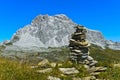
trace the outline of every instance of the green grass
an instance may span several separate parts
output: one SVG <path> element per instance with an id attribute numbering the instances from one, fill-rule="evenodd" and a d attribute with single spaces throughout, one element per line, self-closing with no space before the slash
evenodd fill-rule
<path id="1" fill-rule="evenodd" d="M 80 72 L 80 74 L 71 75 L 67 76 L 68 75 L 62 76 L 59 74 L 63 74 L 58 70 L 58 66 L 55 67 L 51 73 L 39 74 L 41 73 L 36 73 L 36 69 L 33 69 L 29 68 L 29 67 L 31 63 L 26 63 L 21 64 L 20 62 L 8 59 L 6 59 L 0 58 L 0 80 L 47 80 L 47 78 L 49 75 L 52 76 L 59 77 L 63 80 L 73 80 L 71 79 L 74 75 L 74 77 L 80 77 L 89 76 L 89 75 L 85 68 L 80 64 L 73 63 L 73 64 L 70 63 L 65 56 L 68 55 L 69 51 L 69 49 L 67 48 L 63 48 L 62 51 L 58 52 L 59 51 L 53 51 L 52 53 L 57 55 L 57 53 L 60 53 L 59 56 L 63 56 L 63 57 L 59 59 L 66 58 L 65 61 L 57 62 L 58 63 L 62 64 L 62 67 L 73 67 L 77 68 Z M 90 53 L 92 54 L 90 54 L 94 59 L 98 61 L 98 62 L 97 66 L 103 66 L 107 67 L 107 70 L 106 71 L 101 73 L 98 77 L 98 78 L 108 80 L 106 79 L 113 80 L 120 80 L 120 68 L 116 68 L 112 66 L 113 64 L 120 63 L 120 52 L 119 50 L 115 50 L 107 49 L 104 50 L 99 47 L 95 46 L 91 46 L 93 47 L 90 47 Z M 40 69 L 42 68 L 37 68 Z"/>
<path id="2" fill-rule="evenodd" d="M 38 74 L 33 70 L 28 67 L 30 65 L 24 64 L 20 64 L 19 62 L 11 61 L 4 59 L 0 59 L 0 80 L 40 80 L 41 76 L 42 78 L 42 80 L 46 80 L 46 76 L 48 75 Z"/>
<path id="3" fill-rule="evenodd" d="M 92 46 L 94 47 L 90 47 L 90 52 L 91 54 L 90 55 L 96 60 L 100 62 L 96 65 L 99 66 L 103 66 L 107 67 L 107 71 L 104 72 L 99 75 L 98 77 L 102 79 L 116 80 L 120 80 L 120 68 L 116 67 L 117 68 L 113 67 L 113 64 L 120 64 L 120 50 L 116 50 L 106 49 L 104 50 L 96 46 Z"/>

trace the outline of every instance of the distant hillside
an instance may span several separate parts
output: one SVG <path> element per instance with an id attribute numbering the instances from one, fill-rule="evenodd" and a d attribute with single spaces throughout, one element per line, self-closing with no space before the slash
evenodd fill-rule
<path id="1" fill-rule="evenodd" d="M 64 47 L 64 48 L 61 49 L 61 51 L 57 50 L 55 52 L 55 50 L 51 52 L 43 52 L 36 54 L 37 53 L 27 55 L 26 58 L 24 55 L 23 59 L 18 58 L 17 56 L 13 58 L 15 59 L 14 62 L 12 58 L 12 61 L 10 58 L 13 57 L 12 54 L 9 59 L 5 58 L 6 59 L 0 58 L 0 73 L 2 76 L 0 78 L 2 80 L 35 80 L 41 79 L 42 80 L 47 80 L 48 77 L 51 76 L 57 77 L 62 80 L 73 80 L 72 78 L 76 77 L 77 78 L 81 78 L 85 77 L 90 76 L 88 72 L 86 70 L 82 65 L 76 65 L 74 64 L 72 65 L 69 63 L 67 55 L 69 54 L 69 49 Z M 105 49 L 103 50 L 102 48 L 95 45 L 92 45 L 90 48 L 90 55 L 95 58 L 94 59 L 98 61 L 97 67 L 98 66 L 102 66 L 107 67 L 107 70 L 104 72 L 100 73 L 97 77 L 98 79 L 103 80 L 119 80 L 120 78 L 120 57 L 119 59 L 120 54 L 120 50 Z M 54 63 L 62 65 L 61 67 L 64 67 L 69 68 L 74 66 L 76 68 L 81 72 L 79 74 L 71 75 L 61 75 L 61 73 L 58 68 L 60 67 L 58 67 L 53 68 L 52 66 L 52 71 L 47 73 L 37 73 L 36 70 L 40 70 L 49 69 L 50 66 L 44 67 L 38 67 L 35 69 L 31 69 L 30 67 L 36 66 L 40 60 L 37 61 L 35 60 L 39 58 L 37 57 L 43 57 L 53 63 L 54 61 Z M 0 47 L 0 55 L 1 53 L 1 49 L 4 49 L 4 47 Z M 50 54 L 51 53 L 53 54 Z M 21 63 L 22 62 L 24 63 Z"/>

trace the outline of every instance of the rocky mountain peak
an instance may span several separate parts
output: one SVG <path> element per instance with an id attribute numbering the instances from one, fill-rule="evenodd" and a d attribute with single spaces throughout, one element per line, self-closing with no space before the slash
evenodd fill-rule
<path id="1" fill-rule="evenodd" d="M 73 28 L 76 24 L 72 22 L 73 21 L 69 19 L 69 18 L 64 15 L 60 14 L 60 15 L 51 16 L 45 15 L 40 15 L 35 18 L 31 23 L 31 24 L 28 25 L 23 28 L 18 30 L 14 35 L 11 41 L 13 42 L 13 44 L 18 46 L 25 47 L 29 47 L 33 46 L 40 47 L 59 47 L 65 45 L 67 45 L 69 41 L 68 38 L 74 30 L 74 28 Z"/>
<path id="2" fill-rule="evenodd" d="M 60 14 L 58 15 L 51 16 L 47 15 L 39 15 L 33 19 L 31 24 L 35 26 L 35 25 L 39 25 L 41 21 L 42 22 L 48 22 L 54 20 L 52 21 L 56 20 L 60 20 L 58 19 L 63 20 L 70 20 L 67 16 L 63 14 Z"/>
<path id="3" fill-rule="evenodd" d="M 74 26 L 78 25 L 75 23 L 69 18 L 65 15 L 63 14 L 59 14 L 57 15 L 52 16 L 46 15 L 39 15 L 33 19 L 31 23 L 20 29 L 14 34 L 11 40 L 11 41 L 13 44 L 13 45 L 24 48 L 41 47 L 47 48 L 48 47 L 56 47 L 67 46 L 69 44 L 69 40 L 71 35 L 75 30 Z M 94 30 L 87 29 L 87 39 L 90 43 L 103 47 L 101 48 L 105 48 L 106 46 L 112 49 L 117 49 L 117 50 L 119 49 L 120 51 L 120 44 L 118 43 L 111 42 L 110 44 L 110 41 L 106 40 L 105 39 L 102 34 L 101 32 Z"/>

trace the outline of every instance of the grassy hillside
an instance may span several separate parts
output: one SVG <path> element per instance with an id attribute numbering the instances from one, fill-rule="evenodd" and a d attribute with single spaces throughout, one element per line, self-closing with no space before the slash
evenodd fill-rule
<path id="1" fill-rule="evenodd" d="M 120 64 L 120 50 L 116 50 L 106 49 L 104 50 L 96 46 L 92 46 L 90 49 L 91 54 L 89 54 L 93 57 L 94 57 L 95 60 L 99 61 L 98 66 L 104 66 L 108 68 L 106 72 L 102 73 L 99 77 L 101 78 L 113 80 L 120 80 L 120 66 L 116 67 L 114 67 L 114 64 Z"/>
<path id="2" fill-rule="evenodd" d="M 0 58 L 0 80 L 47 80 L 48 75 L 53 75 L 59 77 L 60 77 L 60 73 L 58 70 L 58 67 L 54 68 L 52 72 L 50 73 L 43 74 L 39 73 L 37 73 L 36 74 L 35 69 L 32 69 L 28 66 L 30 66 L 30 63 L 22 63 L 15 61 L 7 59 Z M 93 56 L 95 60 L 99 61 L 100 62 L 96 65 L 99 66 L 104 66 L 108 68 L 106 72 L 102 72 L 98 77 L 98 78 L 108 80 L 106 79 L 113 80 L 120 80 L 120 69 L 119 67 L 115 67 L 112 65 L 116 64 L 120 64 L 120 51 L 115 50 L 107 49 L 104 50 L 99 47 L 95 46 L 91 46 L 93 47 L 90 47 L 90 51 L 92 58 Z M 81 77 L 89 75 L 84 68 L 77 64 L 70 65 L 67 60 L 63 62 L 57 62 L 63 64 L 63 67 L 73 67 L 71 66 L 80 67 L 79 72 L 80 70 L 81 74 L 74 75 L 77 76 Z M 58 52 L 62 54 L 58 56 L 64 56 L 69 52 L 67 48 L 61 49 L 64 51 Z M 64 77 L 61 77 L 64 80 L 71 80 L 69 79 L 73 76 L 68 76 Z M 55 53 L 59 53 L 56 51 L 52 52 Z M 66 57 L 62 57 L 64 58 Z"/>

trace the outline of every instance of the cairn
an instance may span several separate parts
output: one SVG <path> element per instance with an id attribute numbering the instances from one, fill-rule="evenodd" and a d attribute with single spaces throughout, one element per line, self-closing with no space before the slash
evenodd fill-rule
<path id="1" fill-rule="evenodd" d="M 86 41 L 86 32 L 87 32 L 85 28 L 82 26 L 76 26 L 75 29 L 76 27 L 76 31 L 72 34 L 72 38 L 71 36 L 69 47 L 71 52 L 70 55 L 70 57 L 71 61 L 75 61 L 75 62 L 84 64 L 88 66 L 88 67 L 92 67 L 96 65 L 97 61 L 94 60 L 89 54 L 89 48 L 87 48 L 91 45 Z"/>
<path id="2" fill-rule="evenodd" d="M 86 34 L 87 30 L 82 26 L 79 26 L 79 25 L 75 27 L 76 29 L 76 30 L 72 35 L 70 41 L 69 47 L 71 52 L 70 53 L 70 60 L 78 63 L 79 64 L 83 64 L 86 69 L 90 72 L 90 75 L 95 76 L 97 79 L 97 77 L 100 73 L 101 72 L 105 71 L 107 68 L 105 67 L 96 67 L 96 63 L 97 65 L 98 61 L 96 61 L 89 55 L 90 51 L 89 53 L 89 48 L 90 44 L 87 42 L 86 38 Z"/>

